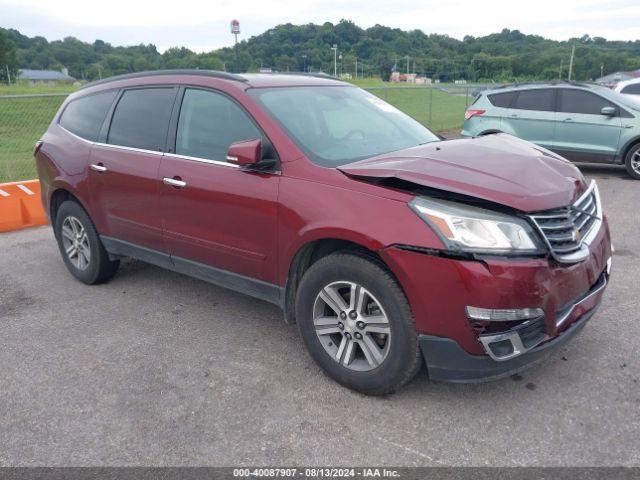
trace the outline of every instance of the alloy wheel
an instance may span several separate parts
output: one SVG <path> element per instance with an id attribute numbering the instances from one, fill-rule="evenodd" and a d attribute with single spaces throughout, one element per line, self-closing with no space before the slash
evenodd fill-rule
<path id="1" fill-rule="evenodd" d="M 637 150 L 633 155 L 631 159 L 631 167 L 633 171 L 640 175 L 640 150 Z"/>
<path id="2" fill-rule="evenodd" d="M 327 353 L 337 362 L 346 368 L 358 371 L 368 371 L 376 368 L 382 364 L 388 355 L 391 341 L 391 332 L 389 320 L 380 302 L 364 287 L 354 282 L 340 281 L 327 285 L 317 294 L 313 309 L 313 319 L 316 335 Z"/>
<path id="3" fill-rule="evenodd" d="M 87 234 L 81 223 L 76 217 L 68 216 L 63 222 L 61 231 L 63 246 L 67 256 L 71 263 L 79 270 L 85 270 L 89 265 L 91 257 L 91 250 Z"/>

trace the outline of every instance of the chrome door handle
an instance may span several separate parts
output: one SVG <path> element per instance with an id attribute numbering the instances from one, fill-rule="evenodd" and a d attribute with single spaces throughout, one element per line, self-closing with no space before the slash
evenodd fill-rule
<path id="1" fill-rule="evenodd" d="M 573 122 L 573 119 L 571 118 L 566 118 L 562 121 L 567 122 Z"/>
<path id="2" fill-rule="evenodd" d="M 164 176 L 163 181 L 164 184 L 178 188 L 183 188 L 187 186 L 187 183 L 177 178 L 171 178 L 165 177 Z"/>
<path id="3" fill-rule="evenodd" d="M 107 169 L 104 165 L 100 164 L 91 164 L 90 167 L 94 171 L 102 173 L 107 171 Z"/>

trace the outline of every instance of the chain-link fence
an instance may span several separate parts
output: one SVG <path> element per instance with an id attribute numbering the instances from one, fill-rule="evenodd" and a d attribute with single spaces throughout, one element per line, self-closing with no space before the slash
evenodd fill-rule
<path id="1" fill-rule="evenodd" d="M 63 94 L 41 94 L 39 95 L 10 95 L 0 96 L 0 183 L 14 181 L 32 179 L 37 177 L 33 153 L 35 143 L 47 129 L 50 122 L 67 95 Z"/>
<path id="2" fill-rule="evenodd" d="M 31 179 L 37 177 L 33 155 L 34 144 L 46 130 L 55 113 L 66 97 L 66 94 L 40 94 L 38 95 L 8 95 L 0 96 L 0 183 L 5 182 Z M 365 87 L 369 91 L 407 113 L 434 131 L 455 131 L 461 128 L 465 111 L 475 95 L 484 86 L 470 85 L 433 84 L 429 85 L 377 86 Z"/>
<path id="3" fill-rule="evenodd" d="M 435 132 L 451 131 L 460 130 L 464 119 L 464 114 L 467 108 L 473 101 L 478 92 L 486 87 L 482 85 L 431 84 L 429 85 L 414 85 L 371 87 L 363 87 L 368 91 L 381 98 L 408 114 Z"/>

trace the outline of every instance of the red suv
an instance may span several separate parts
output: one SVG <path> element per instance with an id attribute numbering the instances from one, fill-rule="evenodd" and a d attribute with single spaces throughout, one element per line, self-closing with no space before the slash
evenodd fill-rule
<path id="1" fill-rule="evenodd" d="M 505 134 L 445 141 L 397 109 L 355 86 L 320 76 L 255 74 L 238 75 L 205 71 L 158 71 L 121 76 L 93 83 L 68 98 L 35 148 L 43 196 L 65 264 L 73 275 L 88 285 L 108 281 L 116 272 L 121 257 L 133 257 L 280 305 L 287 322 L 298 323 L 303 341 L 314 359 L 327 374 L 344 385 L 368 394 L 387 394 L 409 381 L 425 362 L 431 379 L 465 382 L 504 377 L 534 363 L 578 333 L 599 306 L 611 266 L 611 239 L 595 182 L 589 185 L 574 166 L 552 152 Z"/>

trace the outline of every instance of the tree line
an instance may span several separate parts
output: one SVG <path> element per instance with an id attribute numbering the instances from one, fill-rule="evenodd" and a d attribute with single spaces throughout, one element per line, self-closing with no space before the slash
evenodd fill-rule
<path id="1" fill-rule="evenodd" d="M 147 70 L 174 68 L 195 68 L 243 72 L 269 68 L 275 71 L 321 71 L 333 73 L 335 57 L 337 73 L 355 76 L 378 76 L 386 80 L 393 70 L 415 73 L 444 81 L 463 79 L 470 81 L 496 81 L 545 80 L 567 76 L 571 48 L 576 46 L 572 78 L 579 80 L 595 79 L 602 73 L 640 69 L 640 41 L 613 41 L 587 35 L 562 41 L 556 41 L 507 29 L 482 37 L 465 36 L 462 40 L 439 34 L 427 34 L 419 30 L 406 31 L 379 25 L 363 29 L 347 19 L 335 24 L 279 25 L 261 34 L 242 41 L 235 47 L 226 47 L 204 53 L 196 53 L 184 47 L 172 47 L 161 54 L 153 44 L 130 46 L 114 46 L 102 40 L 87 43 L 72 37 L 51 41 L 40 36 L 28 37 L 13 29 L 0 29 L 0 80 L 6 80 L 7 74 L 14 78 L 19 68 L 59 70 L 65 66 L 76 79 L 92 80 L 118 74 Z M 333 45 L 338 48 L 334 56 Z"/>

